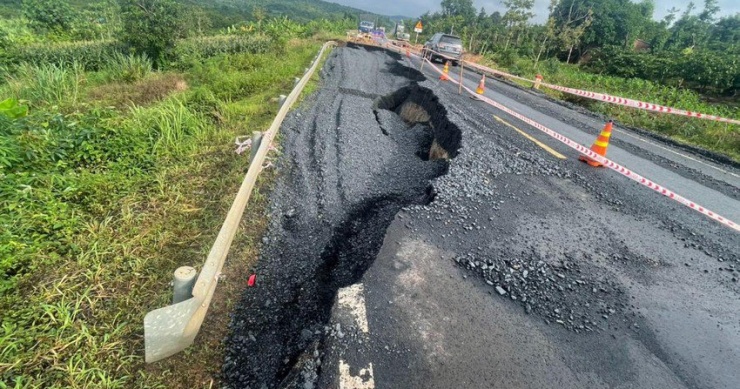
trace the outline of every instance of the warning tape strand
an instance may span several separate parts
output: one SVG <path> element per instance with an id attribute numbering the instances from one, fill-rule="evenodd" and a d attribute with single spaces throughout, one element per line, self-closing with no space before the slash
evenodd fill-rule
<path id="1" fill-rule="evenodd" d="M 722 117 L 714 115 L 680 109 L 618 96 L 614 96 L 602 93 L 588 91 L 541 82 L 541 86 L 578 96 L 608 103 L 618 105 L 655 112 L 678 115 L 732 124 L 740 124 L 740 120 Z M 521 77 L 475 63 L 467 61 L 462 61 L 466 66 L 474 68 L 482 72 L 487 72 L 493 74 L 534 84 L 536 81 Z M 446 58 L 451 58 L 444 54 L 431 50 L 427 50 Z M 411 52 L 418 57 L 421 55 Z"/>
<path id="2" fill-rule="evenodd" d="M 632 180 L 691 209 L 700 213 L 740 233 L 740 225 L 695 202 L 684 197 L 642 176 L 619 164 L 596 153 L 584 146 L 541 124 L 502 105 L 485 96 L 476 94 L 475 92 L 462 84 L 463 89 L 476 98 L 522 121 L 543 132 L 553 138 L 611 169 Z M 449 76 L 450 81 L 455 84 L 460 84 L 462 83 Z M 435 66 L 430 66 L 440 74 L 444 73 Z M 429 60 L 421 59 L 423 60 L 433 65 Z"/>

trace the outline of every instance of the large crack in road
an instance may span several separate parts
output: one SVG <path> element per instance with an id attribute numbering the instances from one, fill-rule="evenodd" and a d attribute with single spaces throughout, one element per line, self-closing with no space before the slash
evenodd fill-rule
<path id="1" fill-rule="evenodd" d="M 232 320 L 223 373 L 225 384 L 233 388 L 337 387 L 340 358 L 347 358 L 355 376 L 368 360 L 374 364 L 377 387 L 552 387 L 581 387 L 694 388 L 733 387 L 740 358 L 740 299 L 740 239 L 731 231 L 606 170 L 591 169 L 569 154 L 567 160 L 558 160 L 492 118 L 505 114 L 449 90 L 444 83 L 427 79 L 398 55 L 352 45 L 335 50 L 322 71 L 322 86 L 305 107 L 293 112 L 283 126 L 283 153 L 278 164 L 282 174 L 271 199 L 269 232 L 263 240 L 256 287 L 246 289 Z M 335 329 L 336 290 L 358 282 L 364 283 L 370 333 L 360 336 L 352 329 Z M 529 101 L 533 97 L 508 90 L 514 100 Z"/>
<path id="2" fill-rule="evenodd" d="M 229 338 L 223 377 L 231 387 L 290 387 L 315 380 L 318 369 L 312 356 L 321 346 L 337 289 L 356 283 L 371 264 L 382 244 L 386 229 L 401 207 L 428 204 L 435 196 L 429 182 L 447 172 L 449 159 L 457 154 L 460 143 L 460 131 L 446 119 L 446 109 L 438 103 L 432 91 L 415 84 L 420 74 L 405 67 L 381 51 L 362 51 L 362 55 L 351 57 L 335 55 L 328 59 L 323 87 L 307 110 L 295 112 L 283 127 L 285 153 L 278 166 L 283 175 L 273 194 L 270 212 L 272 222 L 265 238 L 257 271 L 258 283 L 257 288 L 247 289 L 232 321 L 232 334 Z M 347 67 L 369 66 L 373 70 L 375 64 L 387 71 L 382 83 L 369 84 L 364 81 L 377 77 L 359 78 L 357 74 L 348 73 Z"/>

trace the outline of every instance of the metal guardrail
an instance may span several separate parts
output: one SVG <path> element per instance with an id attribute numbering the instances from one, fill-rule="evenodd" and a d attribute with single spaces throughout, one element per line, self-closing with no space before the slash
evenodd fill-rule
<path id="1" fill-rule="evenodd" d="M 310 69 L 308 69 L 282 105 L 270 127 L 265 133 L 246 175 L 192 290 L 192 297 L 184 301 L 148 312 L 144 319 L 145 359 L 147 363 L 155 362 L 180 352 L 192 344 L 201 327 L 206 315 L 217 284 L 219 276 L 245 209 L 270 146 L 288 112 L 316 70 L 324 53 L 337 43 L 331 41 L 324 44 Z"/>

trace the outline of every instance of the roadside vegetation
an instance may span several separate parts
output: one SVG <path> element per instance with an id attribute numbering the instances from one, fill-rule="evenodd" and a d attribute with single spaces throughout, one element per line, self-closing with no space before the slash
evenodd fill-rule
<path id="1" fill-rule="evenodd" d="M 662 21 L 653 20 L 654 3 L 650 1 L 610 0 L 551 0 L 547 23 L 532 26 L 528 21 L 533 15 L 534 0 L 504 0 L 506 11 L 488 14 L 485 9 L 476 10 L 471 0 L 443 0 L 441 4 L 442 12 L 423 15 L 424 33 L 419 38 L 420 42 L 437 32 L 452 32 L 462 37 L 466 49 L 476 60 L 514 74 L 532 79 L 539 73 L 549 83 L 626 97 L 682 109 L 738 119 L 740 114 L 740 14 L 718 17 L 720 10 L 717 0 L 704 0 L 701 9 L 693 3 L 682 5 L 682 9 L 672 8 Z M 543 89 L 546 94 L 579 104 L 629 125 L 647 129 L 673 138 L 681 142 L 716 151 L 740 162 L 740 126 L 650 112 L 611 105 Z"/>
<path id="2" fill-rule="evenodd" d="M 230 257 L 233 279 L 223 279 L 224 303 L 213 303 L 220 316 L 184 355 L 149 367 L 143 363 L 143 317 L 147 311 L 169 304 L 171 274 L 178 266 L 202 264 L 247 169 L 249 157 L 235 154 L 234 137 L 266 129 L 277 111 L 276 95 L 288 92 L 327 38 L 342 35 L 352 23 L 341 19 L 296 23 L 287 18 L 255 18 L 225 29 L 203 28 L 205 21 L 184 23 L 179 17 L 197 11 L 170 0 L 132 0 L 68 3 L 56 0 L 24 0 L 24 15 L 0 21 L 0 142 L 0 388 L 88 387 L 93 388 L 144 387 L 214 387 L 220 364 L 220 342 L 226 330 L 228 311 L 244 282 L 240 278 L 256 260 L 256 247 L 265 225 L 264 207 L 273 173 L 268 170 L 260 179 Z M 78 34 L 77 7 L 89 5 L 84 11 L 121 17 L 98 27 L 111 32 L 91 41 Z"/>

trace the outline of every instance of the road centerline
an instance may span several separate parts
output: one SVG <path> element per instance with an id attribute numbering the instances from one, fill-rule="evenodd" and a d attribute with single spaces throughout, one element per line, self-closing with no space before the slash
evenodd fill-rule
<path id="1" fill-rule="evenodd" d="M 513 129 L 523 136 L 554 156 L 559 159 L 567 159 L 567 157 L 548 146 L 520 129 L 504 120 L 496 115 L 492 115 L 496 120 L 504 125 L 509 127 Z"/>

